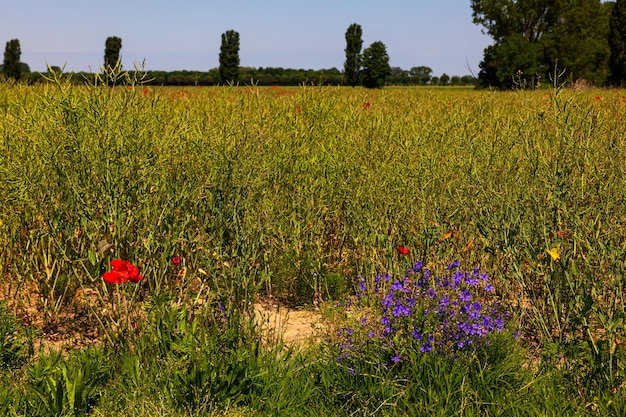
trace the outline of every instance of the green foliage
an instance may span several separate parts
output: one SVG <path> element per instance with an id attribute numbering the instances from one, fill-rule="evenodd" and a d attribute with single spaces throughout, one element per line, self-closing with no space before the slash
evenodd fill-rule
<path id="1" fill-rule="evenodd" d="M 418 84 L 423 85 L 427 84 L 431 78 L 432 70 L 430 67 L 422 66 L 412 67 L 409 72 L 410 76 L 415 78 L 418 80 Z"/>
<path id="2" fill-rule="evenodd" d="M 239 37 L 239 33 L 233 30 L 229 30 L 221 35 L 221 44 L 219 58 L 219 67 L 220 79 L 223 84 L 233 84 L 238 81 L 239 73 L 239 63 L 240 65 L 239 52 L 240 42 Z"/>
<path id="3" fill-rule="evenodd" d="M 541 46 L 536 43 L 529 43 L 519 35 L 511 35 L 505 39 L 500 43 L 489 46 L 485 49 L 483 61 L 478 65 L 481 69 L 479 75 L 479 80 L 482 85 L 499 86 L 508 88 L 521 85 L 533 87 L 538 86 L 538 82 L 543 78 L 542 74 L 545 68 L 541 65 Z"/>
<path id="4" fill-rule="evenodd" d="M 415 351 L 405 362 L 380 367 L 379 350 L 364 346 L 363 352 L 364 358 L 354 370 L 328 363 L 321 364 L 318 383 L 327 399 L 344 414 L 357 413 L 395 416 L 410 415 L 434 415 L 441 416 L 472 415 L 520 415 L 541 414 L 541 410 L 528 400 L 535 388 L 532 373 L 522 366 L 524 353 L 509 336 L 502 335 L 473 354 L 454 357 L 427 355 Z M 547 396 L 556 401 L 555 392 Z M 325 359 L 332 354 L 324 354 Z"/>
<path id="5" fill-rule="evenodd" d="M 475 0 L 471 2 L 474 23 L 482 25 L 493 39 L 494 44 L 486 48 L 479 76 L 482 85 L 502 88 L 519 87 L 519 74 L 522 74 L 523 84 L 535 87 L 539 78 L 547 79 L 556 61 L 565 69 L 566 78 L 570 82 L 581 80 L 600 86 L 606 82 L 608 76 L 607 65 L 609 57 L 609 46 L 607 40 L 609 32 L 609 17 L 610 5 L 599 1 L 562 0 L 556 1 L 547 0 L 539 1 L 522 0 L 499 2 Z"/>
<path id="6" fill-rule="evenodd" d="M 391 74 L 391 68 L 389 64 L 389 57 L 386 50 L 386 46 L 381 41 L 376 41 L 363 51 L 362 62 L 362 84 L 367 88 L 381 88 L 385 85 L 387 77 Z"/>
<path id="7" fill-rule="evenodd" d="M 557 24 L 565 1 L 542 0 L 538 1 L 528 0 L 513 0 L 497 1 L 471 0 L 472 15 L 474 23 L 482 25 L 490 36 L 498 43 L 513 35 L 518 35 L 530 43 L 537 42 L 543 34 L 549 32 L 553 26 Z"/>
<path id="8" fill-rule="evenodd" d="M 6 43 L 4 55 L 3 66 L 3 71 L 6 77 L 11 78 L 17 81 L 21 78 L 22 71 L 22 67 L 20 62 L 21 52 L 20 44 L 18 39 L 12 39 Z"/>
<path id="9" fill-rule="evenodd" d="M 610 15 L 609 26 L 609 34 L 610 60 L 611 82 L 617 86 L 626 84 L 626 2 L 623 0 L 616 0 Z"/>
<path id="10" fill-rule="evenodd" d="M 238 78 L 242 84 L 258 86 L 339 86 L 344 84 L 344 74 L 336 67 L 316 70 L 275 67 L 239 67 Z M 220 83 L 219 68 L 213 68 L 208 71 L 139 71 L 145 76 L 142 81 L 142 85 L 157 86 L 214 86 Z M 394 73 L 387 78 L 387 85 L 428 85 L 432 75 L 420 77 L 411 75 L 409 71 L 396 68 Z M 83 72 L 64 75 L 75 85 L 94 84 L 94 80 L 102 75 Z M 48 82 L 49 73 L 35 73 L 23 74 L 23 78 L 30 84 Z M 451 76 L 450 85 L 465 85 L 470 86 L 475 84 L 475 78 L 469 74 L 462 76 Z M 60 67 L 56 67 L 56 72 L 62 72 Z M 27 70 L 23 68 L 23 72 Z"/>
<path id="11" fill-rule="evenodd" d="M 83 416 L 87 415 L 98 401 L 103 384 L 107 381 L 111 370 L 111 366 L 107 357 L 100 349 L 88 349 L 74 355 L 66 361 L 59 353 L 53 353 L 40 359 L 33 366 L 28 368 L 28 379 L 27 386 L 30 393 L 28 409 L 32 415 L 51 416 L 60 416 L 64 415 Z"/>
<path id="12" fill-rule="evenodd" d="M 0 300 L 0 370 L 12 369 L 21 365 L 27 360 L 32 351 L 32 340 L 28 335 L 25 328 L 19 322 L 16 317 L 9 312 L 6 306 L 6 302 Z"/>
<path id="13" fill-rule="evenodd" d="M 543 35 L 540 43 L 543 48 L 543 62 L 544 68 L 558 60 L 558 65 L 565 70 L 565 75 L 571 83 L 582 79 L 593 85 L 602 86 L 607 82 L 609 74 L 608 69 L 610 50 L 607 40 L 609 33 L 609 17 L 607 5 L 597 1 L 588 1 L 574 0 L 561 13 L 562 23 L 555 25 L 550 32 Z"/>
<path id="14" fill-rule="evenodd" d="M 346 43 L 345 53 L 346 55 L 346 59 L 344 63 L 344 82 L 345 84 L 353 87 L 359 84 L 360 78 L 361 61 L 362 37 L 362 29 L 359 24 L 353 23 L 348 28 L 345 35 Z"/>
<path id="15" fill-rule="evenodd" d="M 104 61 L 104 69 L 105 73 L 109 73 L 113 71 L 121 71 L 121 66 L 120 53 L 122 46 L 122 39 L 116 36 L 112 36 L 107 38 L 105 42 Z M 110 84 L 114 80 L 108 80 Z"/>

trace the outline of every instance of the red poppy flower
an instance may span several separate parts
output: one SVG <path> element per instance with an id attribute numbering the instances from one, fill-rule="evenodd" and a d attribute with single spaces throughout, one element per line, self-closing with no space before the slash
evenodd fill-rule
<path id="1" fill-rule="evenodd" d="M 140 281 L 142 278 L 137 267 L 131 264 L 130 262 L 117 259 L 110 262 L 113 268 L 112 270 L 104 273 L 102 277 L 107 283 L 112 284 L 120 284 L 125 282 L 130 281 L 135 283 Z"/>
<path id="2" fill-rule="evenodd" d="M 397 248 L 399 254 L 402 255 L 408 255 L 409 251 L 409 248 L 404 246 L 401 246 Z"/>
<path id="3" fill-rule="evenodd" d="M 171 262 L 175 265 L 177 266 L 180 265 L 181 261 L 181 258 L 179 256 L 175 256 L 171 258 Z"/>

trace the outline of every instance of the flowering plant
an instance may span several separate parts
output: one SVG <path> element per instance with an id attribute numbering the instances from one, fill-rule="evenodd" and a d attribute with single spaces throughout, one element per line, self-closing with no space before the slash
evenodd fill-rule
<path id="1" fill-rule="evenodd" d="M 376 276 L 371 289 L 367 287 L 365 279 L 360 279 L 356 302 L 350 308 L 363 304 L 370 298 L 370 309 L 360 317 L 359 323 L 355 328 L 345 327 L 338 331 L 338 362 L 348 360 L 353 364 L 368 349 L 374 345 L 381 358 L 386 358 L 393 363 L 401 362 L 416 354 L 438 353 L 456 355 L 461 351 L 468 350 L 482 342 L 491 334 L 503 331 L 506 316 L 495 296 L 495 291 L 487 275 L 476 268 L 470 272 L 459 270 L 459 261 L 447 266 L 447 273 L 441 277 L 434 276 L 420 261 L 409 269 L 404 277 L 394 279 L 389 273 Z M 351 366 L 348 371 L 355 372 Z"/>
<path id="2" fill-rule="evenodd" d="M 102 278 L 106 283 L 116 285 L 114 292 L 115 296 L 109 298 L 111 310 L 102 309 L 101 314 L 101 324 L 106 335 L 111 342 L 115 344 L 121 342 L 125 335 L 132 333 L 134 330 L 134 315 L 131 309 L 132 301 L 127 298 L 125 289 L 121 289 L 119 285 L 128 281 L 137 283 L 143 279 L 137 266 L 128 261 L 116 259 L 110 261 L 112 269 L 102 274 Z M 137 291 L 137 287 L 133 292 L 133 298 Z"/>
<path id="3" fill-rule="evenodd" d="M 136 283 L 140 281 L 142 277 L 139 273 L 139 269 L 130 262 L 117 259 L 113 259 L 110 263 L 112 265 L 113 269 L 104 273 L 102 277 L 104 281 L 110 284 L 120 284 L 129 281 Z"/>

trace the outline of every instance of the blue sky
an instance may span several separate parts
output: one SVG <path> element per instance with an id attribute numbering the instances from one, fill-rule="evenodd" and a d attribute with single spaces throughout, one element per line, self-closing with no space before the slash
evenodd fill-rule
<path id="1" fill-rule="evenodd" d="M 145 70 L 207 70 L 218 66 L 218 57 L 222 32 L 232 29 L 240 33 L 240 60 L 242 66 L 318 69 L 335 67 L 342 70 L 345 57 L 345 32 L 350 24 L 357 23 L 362 26 L 364 48 L 375 41 L 381 41 L 386 45 L 391 65 L 407 69 L 416 66 L 427 66 L 433 69 L 433 75 L 462 75 L 477 72 L 484 48 L 493 42 L 480 32 L 482 28 L 472 23 L 470 2 L 466 0 L 321 0 L 314 1 L 280 0 L 178 0 L 107 0 L 99 1 L 77 0 L 43 0 L 15 1 L 1 0 L 11 5 L 3 5 L 0 21 L 0 48 L 11 39 L 20 39 L 23 60 L 34 71 L 44 71 L 47 65 L 65 66 L 66 71 L 98 71 L 103 62 L 105 40 L 109 35 L 122 38 L 122 61 L 124 68 L 133 68 L 134 64 L 145 61 Z"/>

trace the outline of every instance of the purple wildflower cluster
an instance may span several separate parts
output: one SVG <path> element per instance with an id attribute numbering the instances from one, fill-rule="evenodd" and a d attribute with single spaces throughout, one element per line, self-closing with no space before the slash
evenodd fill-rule
<path id="1" fill-rule="evenodd" d="M 495 298 L 494 289 L 487 275 L 476 268 L 472 271 L 459 270 L 459 261 L 447 265 L 447 272 L 442 276 L 435 276 L 418 261 L 402 279 L 395 279 L 389 274 L 378 275 L 369 291 L 364 278 L 359 281 L 357 296 L 360 304 L 369 298 L 371 307 L 368 314 L 361 317 L 355 329 L 346 327 L 338 331 L 339 343 L 338 363 L 355 357 L 365 350 L 363 345 L 377 345 L 381 353 L 393 363 L 401 362 L 410 350 L 423 353 L 432 352 L 454 355 L 460 351 L 466 350 L 484 340 L 490 334 L 504 330 L 506 315 Z M 357 332 L 363 334 L 361 346 L 357 341 Z"/>

